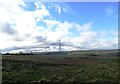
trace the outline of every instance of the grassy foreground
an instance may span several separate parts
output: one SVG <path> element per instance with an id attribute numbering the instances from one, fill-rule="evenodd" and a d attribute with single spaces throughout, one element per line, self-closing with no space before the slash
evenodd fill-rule
<path id="1" fill-rule="evenodd" d="M 76 56 L 73 54 L 66 54 L 61 56 L 53 55 L 12 55 L 3 55 L 2 70 L 2 84 L 118 84 L 120 83 L 119 78 L 119 73 L 118 62 L 120 59 L 119 57 L 115 56 L 92 56 L 82 56 L 79 54 L 76 55 Z"/>

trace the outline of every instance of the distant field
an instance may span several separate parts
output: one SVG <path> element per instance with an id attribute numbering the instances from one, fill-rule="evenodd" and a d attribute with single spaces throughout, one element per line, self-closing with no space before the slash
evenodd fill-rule
<path id="1" fill-rule="evenodd" d="M 117 56 L 118 52 L 116 51 L 110 51 L 105 53 L 105 51 L 96 51 L 98 52 L 90 51 L 82 52 L 84 51 L 80 52 L 71 52 L 60 55 L 60 54 L 53 55 L 49 54 L 45 55 L 46 54 L 40 55 L 3 55 L 2 61 L 3 59 L 2 67 L 3 73 L 2 71 L 3 76 L 2 80 L 2 84 L 91 84 L 102 84 L 118 84 L 120 83 L 119 79 L 119 75 L 118 62 L 120 59 L 120 57 Z M 110 55 L 112 56 L 107 56 Z"/>

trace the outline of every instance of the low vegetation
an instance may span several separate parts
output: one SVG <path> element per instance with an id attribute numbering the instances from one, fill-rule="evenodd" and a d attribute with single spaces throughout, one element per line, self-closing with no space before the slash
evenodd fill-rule
<path id="1" fill-rule="evenodd" d="M 119 74 L 118 63 L 120 59 L 117 55 L 118 55 L 118 53 L 115 49 L 115 51 L 110 51 L 105 53 L 105 51 L 95 51 L 97 52 L 91 51 L 86 51 L 68 52 L 60 54 L 43 54 L 23 55 L 25 54 L 19 55 L 3 55 L 2 71 L 2 84 L 102 84 L 118 84 L 120 83 L 119 78 Z M 107 55 L 110 54 L 110 56 Z"/>

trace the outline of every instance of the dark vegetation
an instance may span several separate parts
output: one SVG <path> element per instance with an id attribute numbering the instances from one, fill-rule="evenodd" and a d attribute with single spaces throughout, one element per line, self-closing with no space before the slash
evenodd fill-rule
<path id="1" fill-rule="evenodd" d="M 119 78 L 119 67 L 118 69 L 119 61 L 120 59 L 118 55 L 119 55 L 118 50 L 100 50 L 102 51 L 96 50 L 97 51 L 92 50 L 94 51 L 81 51 L 61 52 L 56 52 L 42 53 L 22 54 L 4 54 L 2 57 L 2 84 L 118 84 L 120 83 Z"/>

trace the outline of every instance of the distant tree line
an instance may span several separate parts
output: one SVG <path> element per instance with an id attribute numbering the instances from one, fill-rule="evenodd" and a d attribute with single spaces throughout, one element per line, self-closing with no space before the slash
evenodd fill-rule
<path id="1" fill-rule="evenodd" d="M 20 52 L 18 53 L 6 53 L 2 55 L 33 55 L 35 54 L 31 52 L 29 53 Z"/>
<path id="2" fill-rule="evenodd" d="M 53 52 L 32 52 L 26 53 L 21 51 L 18 53 L 6 53 L 2 55 L 66 55 L 64 54 L 73 55 L 86 56 L 120 56 L 119 53 L 119 51 L 112 51 L 112 50 L 108 52 L 106 51 L 107 52 L 103 51 L 102 52 L 100 51 L 101 52 L 96 51 L 98 52 L 94 51 L 67 51 Z"/>

